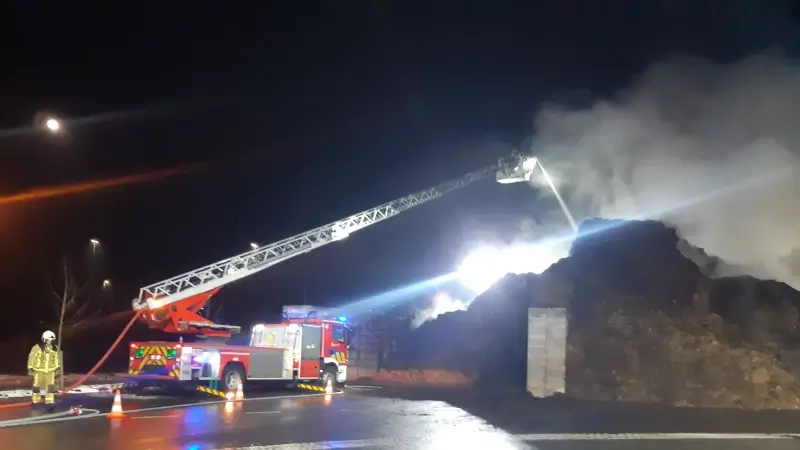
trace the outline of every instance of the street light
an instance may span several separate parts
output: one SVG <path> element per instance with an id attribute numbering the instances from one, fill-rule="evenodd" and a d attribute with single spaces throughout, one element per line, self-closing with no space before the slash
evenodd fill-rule
<path id="1" fill-rule="evenodd" d="M 51 117 L 46 120 L 44 124 L 45 126 L 50 132 L 55 133 L 59 132 L 61 129 L 61 123 L 58 119 Z"/>
<path id="2" fill-rule="evenodd" d="M 251 242 L 250 245 L 253 250 L 255 250 L 259 248 L 259 245 L 256 243 Z"/>
<path id="3" fill-rule="evenodd" d="M 107 279 L 105 279 L 104 281 L 103 279 L 102 285 L 103 289 L 107 289 L 111 287 L 111 280 Z"/>

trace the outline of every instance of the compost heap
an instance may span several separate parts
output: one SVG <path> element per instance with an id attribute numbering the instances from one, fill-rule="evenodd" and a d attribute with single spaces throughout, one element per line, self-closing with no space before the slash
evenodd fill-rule
<path id="1" fill-rule="evenodd" d="M 688 245 L 671 228 L 655 221 L 627 222 L 596 219 L 582 223 L 581 235 L 600 226 L 606 231 L 588 234 L 574 243 L 569 256 L 539 275 L 509 275 L 472 303 L 468 310 L 445 314 L 410 333 L 399 356 L 407 368 L 457 370 L 485 385 L 524 388 L 528 306 L 566 306 L 570 313 L 567 364 L 567 396 L 586 399 L 649 402 L 672 405 L 715 406 L 753 408 L 800 408 L 800 383 L 795 375 L 800 373 L 800 336 L 798 329 L 800 293 L 782 283 L 745 277 L 708 279 L 708 267 L 701 268 L 685 256 Z M 706 264 L 715 264 L 713 257 L 705 257 Z M 706 256 L 701 249 L 690 248 L 698 254 Z"/>

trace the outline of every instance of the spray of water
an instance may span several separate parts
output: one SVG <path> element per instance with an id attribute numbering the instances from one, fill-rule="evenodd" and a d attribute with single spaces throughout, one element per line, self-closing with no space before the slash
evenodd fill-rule
<path id="1" fill-rule="evenodd" d="M 566 203 L 563 199 L 558 190 L 553 180 L 544 167 L 541 162 L 537 159 L 538 166 L 541 170 L 543 176 L 545 180 L 551 189 L 553 193 L 560 205 L 561 209 L 569 223 L 574 232 L 577 233 L 578 229 L 577 225 Z"/>

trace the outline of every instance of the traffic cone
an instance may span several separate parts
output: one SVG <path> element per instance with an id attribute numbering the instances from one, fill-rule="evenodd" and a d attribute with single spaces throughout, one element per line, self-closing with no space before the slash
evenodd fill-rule
<path id="1" fill-rule="evenodd" d="M 235 400 L 242 400 L 244 399 L 243 388 L 243 381 L 239 380 L 237 388 L 235 395 Z"/>
<path id="2" fill-rule="evenodd" d="M 121 397 L 119 388 L 115 389 L 115 394 L 111 410 L 107 417 L 113 418 L 117 418 L 124 417 L 124 413 L 122 407 Z"/>

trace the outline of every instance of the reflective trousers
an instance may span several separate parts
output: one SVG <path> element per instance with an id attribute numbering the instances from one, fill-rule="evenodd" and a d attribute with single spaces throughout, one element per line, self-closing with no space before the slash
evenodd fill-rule
<path id="1" fill-rule="evenodd" d="M 32 397 L 31 401 L 35 404 L 41 403 L 43 397 L 45 404 L 54 404 L 56 391 L 55 382 L 55 371 L 49 372 L 34 372 L 33 377 Z"/>

